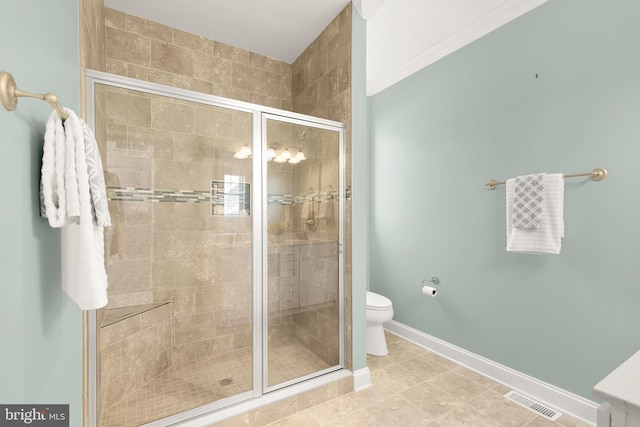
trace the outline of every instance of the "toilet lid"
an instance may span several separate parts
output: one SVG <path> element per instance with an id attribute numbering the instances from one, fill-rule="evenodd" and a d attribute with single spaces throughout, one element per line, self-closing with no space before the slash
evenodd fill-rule
<path id="1" fill-rule="evenodd" d="M 366 305 L 368 309 L 380 310 L 389 308 L 392 306 L 392 302 L 384 296 L 377 294 L 373 292 L 367 291 L 366 294 Z"/>

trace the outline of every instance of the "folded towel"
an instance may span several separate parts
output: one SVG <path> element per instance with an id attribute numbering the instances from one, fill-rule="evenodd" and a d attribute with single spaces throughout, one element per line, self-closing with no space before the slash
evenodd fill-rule
<path id="1" fill-rule="evenodd" d="M 328 189 L 325 193 L 323 198 L 320 201 L 318 212 L 318 218 L 328 219 L 332 218 L 333 210 L 333 197 L 331 191 Z"/>
<path id="2" fill-rule="evenodd" d="M 291 223 L 291 204 L 283 204 L 281 205 L 280 206 L 280 222 L 286 225 L 287 229 Z"/>
<path id="3" fill-rule="evenodd" d="M 310 193 L 306 195 L 306 196 L 303 203 L 301 213 L 301 218 L 306 220 L 307 219 L 308 219 L 310 215 L 312 215 L 314 210 L 312 205 L 314 197 L 314 195 Z"/>
<path id="4" fill-rule="evenodd" d="M 564 221 L 563 216 L 564 206 L 564 182 L 562 174 L 546 174 L 544 178 L 544 185 L 545 191 L 541 215 L 540 227 L 527 229 L 513 227 L 513 207 L 515 183 L 515 179 L 508 179 L 506 185 L 506 217 L 507 239 L 507 251 L 532 254 L 559 254 L 561 247 L 561 239 L 564 235 Z"/>
<path id="5" fill-rule="evenodd" d="M 74 135 L 74 130 L 78 133 L 79 129 L 71 127 L 76 124 L 74 119 L 70 121 L 64 121 L 64 127 L 65 145 L 64 150 L 65 160 L 64 167 L 60 165 L 64 172 L 64 181 L 61 181 L 64 185 L 66 200 L 67 218 L 75 222 L 80 221 L 80 199 L 78 178 L 79 179 L 77 168 L 79 167 L 78 160 L 78 156 L 82 156 L 84 152 L 84 148 L 77 143 L 77 135 Z"/>
<path id="6" fill-rule="evenodd" d="M 65 191 L 65 171 L 64 166 L 66 162 L 65 155 L 65 134 L 61 119 L 55 113 L 50 116 L 46 126 L 44 141 L 40 188 L 41 216 L 47 218 L 51 227 L 57 228 L 61 227 L 67 223 L 67 208 L 66 210 L 67 199 Z"/>
<path id="7" fill-rule="evenodd" d="M 100 157 L 95 139 L 91 131 L 73 111 L 65 109 L 69 116 L 63 124 L 56 112 L 52 113 L 46 128 L 41 181 L 41 211 L 52 227 L 61 228 L 62 246 L 62 288 L 83 310 L 96 309 L 107 305 L 107 277 L 104 265 L 104 239 L 103 226 L 110 224 Z"/>
<path id="8" fill-rule="evenodd" d="M 513 227 L 526 229 L 535 228 L 539 228 L 540 224 L 544 191 L 544 174 L 535 174 L 531 175 L 519 176 L 515 178 L 515 183 L 513 207 Z"/>

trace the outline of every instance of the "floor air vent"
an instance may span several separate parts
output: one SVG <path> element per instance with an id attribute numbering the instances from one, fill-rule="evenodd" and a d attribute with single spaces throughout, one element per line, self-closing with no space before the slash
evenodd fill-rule
<path id="1" fill-rule="evenodd" d="M 504 397 L 525 408 L 530 410 L 552 421 L 556 420 L 563 414 L 520 394 L 514 391 L 511 391 L 504 395 Z"/>

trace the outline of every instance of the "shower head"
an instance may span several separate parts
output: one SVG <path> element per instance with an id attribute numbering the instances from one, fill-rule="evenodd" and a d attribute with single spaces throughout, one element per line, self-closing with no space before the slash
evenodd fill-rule
<path id="1" fill-rule="evenodd" d="M 302 131 L 297 133 L 297 135 L 303 142 L 305 139 L 305 137 L 308 131 L 312 130 L 310 129 L 312 128 L 308 127 L 306 129 Z"/>

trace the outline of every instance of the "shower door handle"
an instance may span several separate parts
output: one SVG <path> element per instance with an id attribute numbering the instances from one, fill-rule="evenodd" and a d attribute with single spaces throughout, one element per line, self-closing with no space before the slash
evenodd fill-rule
<path id="1" fill-rule="evenodd" d="M 335 243 L 336 249 L 334 250 L 334 254 L 341 254 L 342 252 L 342 243 L 337 242 Z"/>

